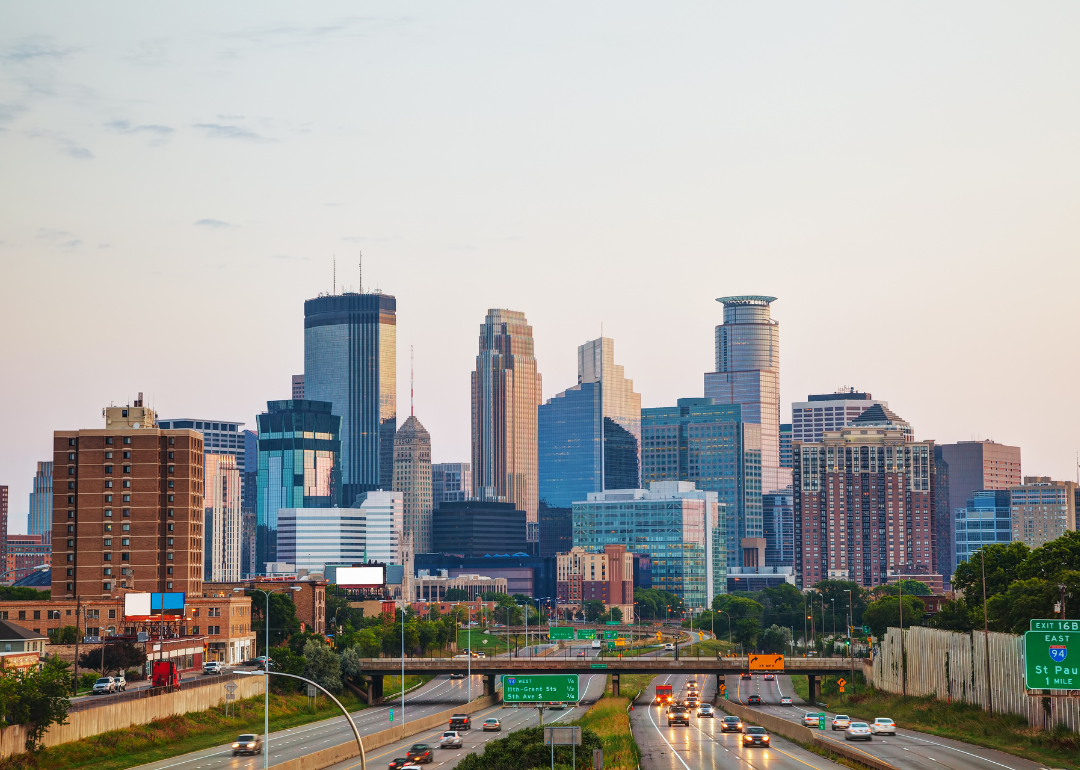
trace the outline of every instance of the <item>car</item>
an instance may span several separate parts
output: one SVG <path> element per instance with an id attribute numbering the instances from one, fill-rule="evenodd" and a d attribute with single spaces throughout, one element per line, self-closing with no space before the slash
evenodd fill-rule
<path id="1" fill-rule="evenodd" d="M 547 708 L 551 710 L 561 710 L 565 709 L 565 702 L 559 702 L 553 701 L 548 703 Z"/>
<path id="2" fill-rule="evenodd" d="M 668 714 L 668 726 L 679 724 L 689 726 L 690 722 L 689 715 L 689 711 L 683 707 L 674 705 Z"/>
<path id="3" fill-rule="evenodd" d="M 870 724 L 871 734 L 883 734 L 896 735 L 896 723 L 890 718 L 877 718 Z"/>
<path id="4" fill-rule="evenodd" d="M 481 651 L 474 654 L 474 657 L 479 658 L 486 658 L 486 653 L 485 653 Z"/>
<path id="5" fill-rule="evenodd" d="M 743 732 L 744 726 L 742 720 L 736 716 L 727 716 L 722 719 L 720 724 L 722 733 L 727 732 Z"/>
<path id="6" fill-rule="evenodd" d="M 445 731 L 439 739 L 439 747 L 444 749 L 451 748 L 461 748 L 463 744 L 463 739 L 458 731 Z"/>
<path id="7" fill-rule="evenodd" d="M 667 651 L 674 651 L 675 649 L 675 644 L 671 643 L 665 643 L 664 646 L 664 650 Z"/>
<path id="8" fill-rule="evenodd" d="M 577 658 L 578 657 L 586 657 L 586 652 L 585 650 L 581 650 L 576 653 Z"/>
<path id="9" fill-rule="evenodd" d="M 770 737 L 764 727 L 748 727 L 745 731 L 742 741 L 743 745 L 748 747 L 753 746 L 768 746 L 770 742 Z"/>
<path id="10" fill-rule="evenodd" d="M 407 766 L 412 765 L 411 761 L 403 757 L 401 757 L 392 759 L 388 765 L 388 770 L 401 770 Z"/>
<path id="11" fill-rule="evenodd" d="M 740 675 L 740 680 L 752 680 L 752 676 L 750 673 L 744 672 Z"/>
<path id="12" fill-rule="evenodd" d="M 224 673 L 224 666 L 219 661 L 209 661 L 203 664 L 203 675 L 219 675 Z"/>
<path id="13" fill-rule="evenodd" d="M 268 662 L 272 669 L 275 664 L 273 660 L 261 656 L 256 665 L 256 670 L 263 670 L 266 666 Z"/>
<path id="14" fill-rule="evenodd" d="M 423 763 L 431 763 L 433 760 L 433 752 L 432 748 L 429 744 L 417 743 L 412 746 L 408 751 L 406 755 L 407 759 L 418 764 Z"/>
<path id="15" fill-rule="evenodd" d="M 126 691 L 126 680 L 123 674 L 116 677 L 113 677 L 114 683 L 120 692 Z"/>
<path id="16" fill-rule="evenodd" d="M 781 706 L 792 706 L 793 704 L 792 698 L 786 696 L 781 698 L 780 703 Z"/>
<path id="17" fill-rule="evenodd" d="M 713 706 L 709 704 L 703 704 L 698 707 L 697 715 L 700 719 L 706 717 L 715 718 L 715 712 Z"/>
<path id="18" fill-rule="evenodd" d="M 749 705 L 761 705 L 762 703 L 761 697 L 755 694 L 749 696 L 747 703 Z"/>
<path id="19" fill-rule="evenodd" d="M 487 718 L 482 724 L 482 731 L 501 731 L 501 722 L 496 718 Z"/>
<path id="20" fill-rule="evenodd" d="M 684 702 L 684 706 L 690 708 L 694 708 L 701 704 L 697 697 L 692 696 L 687 698 Z"/>
<path id="21" fill-rule="evenodd" d="M 822 713 L 812 712 L 806 712 L 801 721 L 804 726 L 813 728 L 817 728 L 819 724 L 819 718 L 826 716 Z"/>
<path id="22" fill-rule="evenodd" d="M 600 640 L 593 640 L 591 643 L 591 647 L 594 649 L 599 649 L 601 648 L 601 644 Z"/>
<path id="23" fill-rule="evenodd" d="M 764 681 L 775 681 L 776 678 L 774 674 L 768 673 L 763 676 Z"/>
<path id="24" fill-rule="evenodd" d="M 96 680 L 92 688 L 92 694 L 110 694 L 118 691 L 118 687 L 112 677 L 102 677 Z"/>
<path id="25" fill-rule="evenodd" d="M 448 730 L 456 730 L 458 731 L 471 729 L 471 719 L 469 714 L 460 713 L 451 715 L 448 725 Z"/>
<path id="26" fill-rule="evenodd" d="M 851 722 L 845 732 L 845 740 L 856 740 L 860 739 L 868 741 L 872 741 L 872 732 L 870 726 L 864 722 Z"/>
<path id="27" fill-rule="evenodd" d="M 466 675 L 463 673 L 453 673 L 449 676 L 451 680 L 458 680 L 465 679 Z"/>
<path id="28" fill-rule="evenodd" d="M 845 715 L 838 715 L 833 718 L 831 725 L 831 731 L 841 730 L 845 730 L 851 725 L 851 720 L 849 716 Z"/>
<path id="29" fill-rule="evenodd" d="M 456 654 L 452 656 L 452 658 L 457 659 L 466 659 L 470 657 L 468 654 L 462 653 L 460 654 Z"/>
<path id="30" fill-rule="evenodd" d="M 243 754 L 261 754 L 263 751 L 263 745 L 262 736 L 255 734 L 241 734 L 231 747 L 232 751 L 232 756 L 237 756 Z"/>

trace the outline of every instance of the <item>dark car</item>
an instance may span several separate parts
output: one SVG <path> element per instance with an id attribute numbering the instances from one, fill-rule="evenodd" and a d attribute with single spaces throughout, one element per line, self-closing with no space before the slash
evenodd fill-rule
<path id="1" fill-rule="evenodd" d="M 745 672 L 741 674 L 741 680 L 751 680 L 753 676 L 749 673 Z"/>
<path id="2" fill-rule="evenodd" d="M 675 706 L 668 712 L 668 727 L 677 724 L 690 725 L 689 710 L 681 706 Z"/>
<path id="3" fill-rule="evenodd" d="M 389 763 L 388 770 L 399 770 L 404 766 L 412 764 L 412 761 L 403 757 L 395 758 Z"/>
<path id="4" fill-rule="evenodd" d="M 745 731 L 743 738 L 743 745 L 748 747 L 753 746 L 769 746 L 770 742 L 770 738 L 766 730 L 761 727 L 748 727 Z"/>
<path id="5" fill-rule="evenodd" d="M 407 752 L 407 759 L 416 763 L 429 763 L 433 761 L 433 750 L 431 746 L 427 744 L 419 743 L 413 745 Z"/>
<path id="6" fill-rule="evenodd" d="M 761 705 L 762 701 L 759 695 L 750 695 L 748 699 L 748 705 Z"/>
<path id="7" fill-rule="evenodd" d="M 453 714 L 449 720 L 447 729 L 456 731 L 471 730 L 471 717 L 467 714 L 458 713 L 460 714 Z"/>
<path id="8" fill-rule="evenodd" d="M 727 716 L 722 719 L 720 724 L 721 728 L 721 732 L 743 732 L 744 727 L 741 718 L 734 716 Z"/>
<path id="9" fill-rule="evenodd" d="M 243 734 L 238 737 L 237 741 L 232 744 L 232 755 L 237 756 L 241 754 L 262 754 L 262 736 L 254 734 Z"/>

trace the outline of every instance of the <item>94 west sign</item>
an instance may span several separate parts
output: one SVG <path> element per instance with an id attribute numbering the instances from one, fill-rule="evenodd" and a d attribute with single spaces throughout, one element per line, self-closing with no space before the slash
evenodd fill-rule
<path id="1" fill-rule="evenodd" d="M 1024 645 L 1025 653 L 1025 679 L 1027 689 L 1048 690 L 1080 690 L 1080 622 L 1065 620 L 1031 620 L 1031 629 L 1025 635 Z"/>
<path id="2" fill-rule="evenodd" d="M 575 702 L 579 700 L 577 675 L 502 675 L 503 701 L 508 702 L 538 703 L 545 702 Z"/>

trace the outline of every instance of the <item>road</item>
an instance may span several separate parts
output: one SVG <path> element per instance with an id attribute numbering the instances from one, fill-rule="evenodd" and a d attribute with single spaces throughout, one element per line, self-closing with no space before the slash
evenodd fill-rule
<path id="1" fill-rule="evenodd" d="M 715 696 L 715 677 L 674 675 L 656 676 L 631 713 L 631 721 L 634 737 L 642 753 L 640 770 L 701 770 L 705 768 L 730 768 L 742 766 L 749 768 L 775 770 L 836 770 L 841 767 L 776 735 L 771 736 L 771 746 L 767 748 L 743 748 L 741 733 L 721 733 L 719 721 L 725 715 L 720 711 L 716 718 L 699 718 L 693 710 L 690 726 L 667 726 L 665 709 L 651 705 L 657 684 L 671 684 L 680 701 L 686 694 L 686 682 L 695 677 L 701 689 L 703 702 L 711 702 Z"/>
<path id="2" fill-rule="evenodd" d="M 751 694 L 759 694 L 764 705 L 750 707 L 797 722 L 807 710 L 828 714 L 827 728 L 822 734 L 827 740 L 844 744 L 907 770 L 1042 770 L 1043 765 L 1001 752 L 906 729 L 898 729 L 896 736 L 875 736 L 872 741 L 846 742 L 841 732 L 831 731 L 830 722 L 835 713 L 816 708 L 812 709 L 794 693 L 789 675 L 778 675 L 776 681 L 765 681 L 761 675 L 754 675 L 752 680 L 742 680 L 738 677 L 727 677 L 729 697 L 743 704 Z M 779 704 L 781 696 L 792 697 L 794 706 L 782 708 Z"/>

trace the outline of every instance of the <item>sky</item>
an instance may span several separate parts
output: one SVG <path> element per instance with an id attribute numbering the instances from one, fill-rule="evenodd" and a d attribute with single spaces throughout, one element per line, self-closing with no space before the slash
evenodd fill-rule
<path id="1" fill-rule="evenodd" d="M 23 533 L 35 461 L 50 459 L 52 430 L 102 427 L 101 408 L 144 393 L 159 415 L 253 422 L 267 401 L 290 396 L 290 376 L 303 371 L 303 300 L 332 290 L 335 258 L 338 290 L 363 286 L 397 296 L 399 423 L 409 414 L 409 350 L 414 348 L 416 415 L 431 432 L 434 462 L 469 461 L 470 381 L 481 323 L 489 306 L 523 310 L 533 328 L 545 399 L 576 383 L 576 347 L 605 331 L 647 408 L 703 393 L 703 374 L 714 369 L 714 327 L 723 319 L 717 296 L 770 294 L 781 331 L 782 420 L 789 421 L 791 401 L 846 385 L 870 392 L 915 426 L 916 437 L 944 442 L 988 438 L 1022 447 L 1023 473 L 1075 479 L 1080 421 L 1076 406 L 1080 216 L 1080 5 L 1066 2 L 754 3 L 231 3 L 2 2 L 0 20 L 0 483 L 11 487 L 10 531 Z"/>

